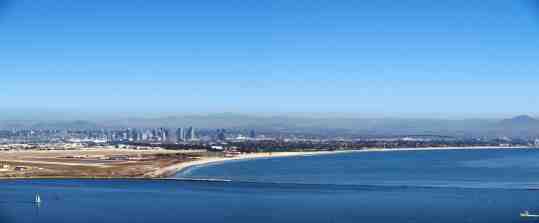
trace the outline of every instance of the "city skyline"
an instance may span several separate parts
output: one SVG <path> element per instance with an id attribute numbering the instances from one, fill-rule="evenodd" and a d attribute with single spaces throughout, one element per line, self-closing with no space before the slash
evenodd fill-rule
<path id="1" fill-rule="evenodd" d="M 101 0 L 81 1 L 59 0 L 0 0 L 0 197 L 0 223 L 101 222 L 105 223 L 166 222 L 302 223 L 409 222 L 425 223 L 440 222 L 500 223 L 532 221 L 539 218 L 537 187 L 539 180 L 539 96 L 536 91 L 539 77 L 539 0 L 405 0 L 231 0 L 221 1 L 199 0 Z"/>
<path id="2" fill-rule="evenodd" d="M 73 116 L 91 117 L 100 116 L 162 116 L 167 114 L 232 112 L 253 114 L 324 113 L 354 114 L 378 117 L 447 117 L 456 118 L 509 117 L 521 114 L 534 114 L 539 108 L 535 85 L 538 81 L 539 22 L 534 1 L 469 1 L 459 0 L 443 3 L 421 0 L 410 2 L 379 1 L 373 2 L 342 1 L 338 3 L 327 1 L 237 1 L 225 2 L 190 1 L 186 2 L 164 1 L 151 4 L 140 1 L 42 2 L 4 0 L 0 24 L 0 47 L 3 53 L 0 65 L 0 110 L 7 115 L 25 119 L 25 114 L 69 113 Z"/>

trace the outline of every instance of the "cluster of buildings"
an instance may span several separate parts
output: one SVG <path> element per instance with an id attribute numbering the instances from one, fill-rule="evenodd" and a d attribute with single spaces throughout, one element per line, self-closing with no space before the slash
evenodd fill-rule
<path id="1" fill-rule="evenodd" d="M 0 130 L 0 144 L 23 144 L 30 143 L 35 144 L 45 143 L 49 144 L 60 143 L 64 144 L 69 143 L 73 144 L 88 143 L 95 143 L 99 144 L 114 143 L 139 142 L 144 143 L 167 143 L 190 142 L 198 140 L 196 131 L 194 127 L 171 129 L 167 128 L 137 128 L 115 129 L 87 129 L 43 130 L 26 129 L 4 130 Z"/>
<path id="2" fill-rule="evenodd" d="M 42 144 L 56 144 L 60 147 L 84 147 L 84 144 L 99 144 L 97 145 L 134 143 L 147 144 L 195 144 L 216 142 L 239 141 L 253 140 L 257 139 L 264 140 L 271 139 L 262 135 L 258 137 L 254 130 L 239 129 L 205 129 L 198 131 L 195 127 L 191 126 L 186 128 L 182 127 L 178 128 L 134 128 L 112 129 L 65 129 L 59 130 L 35 129 L 22 129 L 0 130 L 0 150 L 3 145 L 15 146 L 19 148 L 23 145 L 35 146 Z M 7 149 L 15 149 L 13 148 L 4 148 Z"/>
<path id="3" fill-rule="evenodd" d="M 194 127 L 191 126 L 186 128 L 182 127 L 178 128 L 133 128 L 111 129 L 65 129 L 61 130 L 33 129 L 22 129 L 0 130 L 0 150 L 25 149 L 41 149 L 41 145 L 52 146 L 59 149 L 67 149 L 84 147 L 89 144 L 98 145 L 113 145 L 134 143 L 139 144 L 196 144 L 217 142 L 238 141 L 254 140 L 257 136 L 254 130 L 242 130 L 222 129 L 210 130 L 206 129 L 199 131 Z M 267 140 L 263 135 L 260 139 Z"/>
<path id="4" fill-rule="evenodd" d="M 417 135 L 359 138 L 352 136 L 335 136 L 302 134 L 295 132 L 291 133 L 274 131 L 266 131 L 259 135 L 253 129 L 196 129 L 192 126 L 185 128 L 134 128 L 112 129 L 36 129 L 22 129 L 0 130 L 0 151 L 37 149 L 38 150 L 73 150 L 77 149 L 122 148 L 138 149 L 142 150 L 163 148 L 170 149 L 208 149 L 220 151 L 226 151 L 232 149 L 237 149 L 243 151 L 270 151 L 275 150 L 284 151 L 295 148 L 318 149 L 322 150 L 339 149 L 378 148 L 400 148 L 461 146 L 534 146 L 539 148 L 539 139 L 516 140 L 507 137 L 489 138 L 466 138 L 432 135 Z"/>
<path id="5" fill-rule="evenodd" d="M 189 127 L 187 128 L 179 128 L 175 130 L 166 128 L 155 128 L 143 129 L 131 128 L 122 130 L 118 130 L 104 131 L 104 137 L 107 142 L 152 142 L 171 143 L 197 141 L 196 131 L 194 127 Z"/>

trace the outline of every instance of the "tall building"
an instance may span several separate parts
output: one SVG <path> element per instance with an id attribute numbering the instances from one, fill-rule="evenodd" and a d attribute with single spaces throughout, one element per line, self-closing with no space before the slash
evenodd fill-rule
<path id="1" fill-rule="evenodd" d="M 196 138 L 195 130 L 192 126 L 187 129 L 187 134 L 186 136 L 187 140 L 195 140 Z"/>
<path id="2" fill-rule="evenodd" d="M 186 137 L 185 133 L 184 128 L 178 128 L 176 132 L 176 137 L 178 142 L 182 142 L 186 140 L 186 138 L 184 137 Z"/>
<path id="3" fill-rule="evenodd" d="M 177 139 L 176 138 L 174 135 L 174 130 L 172 129 L 168 129 L 166 127 L 164 130 L 163 129 L 165 138 L 164 142 L 169 143 L 175 143 Z"/>
<path id="4" fill-rule="evenodd" d="M 149 141 L 151 138 L 152 134 L 150 130 L 145 130 L 144 132 L 143 130 L 142 137 L 142 141 Z"/>
<path id="5" fill-rule="evenodd" d="M 142 131 L 141 133 L 140 129 L 134 129 L 134 141 L 140 142 L 141 140 L 142 142 Z"/>
<path id="6" fill-rule="evenodd" d="M 256 134 L 255 130 L 251 130 L 249 133 L 249 137 L 252 139 L 256 138 Z"/>
<path id="7" fill-rule="evenodd" d="M 125 131 L 126 137 L 124 138 L 128 141 L 134 141 L 135 135 L 135 133 L 133 129 L 129 128 L 125 130 L 126 132 Z"/>
<path id="8" fill-rule="evenodd" d="M 162 128 L 160 129 L 161 137 L 161 141 L 163 142 L 167 142 L 168 140 L 168 135 L 169 137 L 168 130 L 164 128 Z"/>

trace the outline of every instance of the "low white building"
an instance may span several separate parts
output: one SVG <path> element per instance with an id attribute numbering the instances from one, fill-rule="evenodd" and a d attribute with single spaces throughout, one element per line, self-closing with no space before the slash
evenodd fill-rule
<path id="1" fill-rule="evenodd" d="M 0 171 L 9 171 L 11 166 L 7 164 L 4 164 L 0 165 Z"/>
<path id="2" fill-rule="evenodd" d="M 212 149 L 215 150 L 223 151 L 224 149 L 224 147 L 222 146 L 211 146 Z"/>

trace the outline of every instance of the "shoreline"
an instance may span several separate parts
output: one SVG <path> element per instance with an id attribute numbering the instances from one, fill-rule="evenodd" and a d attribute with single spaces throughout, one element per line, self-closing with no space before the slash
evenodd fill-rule
<path id="1" fill-rule="evenodd" d="M 413 148 L 375 148 L 351 150 L 324 151 L 294 152 L 267 152 L 247 154 L 242 154 L 235 157 L 220 157 L 202 158 L 198 160 L 180 163 L 165 167 L 146 175 L 152 178 L 167 178 L 193 167 L 197 166 L 201 166 L 232 161 L 257 159 L 266 158 L 293 157 L 302 156 L 328 155 L 335 154 L 350 153 L 373 152 L 388 152 L 411 151 L 434 151 L 457 150 L 490 150 L 513 149 L 533 149 L 536 147 L 524 146 L 476 146 L 474 147 L 435 147 Z"/>
<path id="2" fill-rule="evenodd" d="M 71 176 L 47 176 L 41 177 L 37 176 L 23 177 L 0 177 L 0 180 L 17 180 L 48 179 L 83 179 L 108 180 L 120 179 L 129 180 L 127 179 L 143 180 L 176 179 L 171 177 L 181 172 L 193 167 L 227 162 L 231 161 L 248 160 L 270 158 L 295 157 L 304 156 L 312 156 L 338 154 L 348 153 L 389 152 L 416 151 L 435 151 L 458 150 L 492 150 L 515 149 L 536 149 L 536 147 L 526 146 L 474 146 L 470 147 L 434 147 L 412 148 L 374 148 L 350 150 L 322 151 L 287 152 L 267 152 L 243 154 L 233 157 L 203 157 L 196 160 L 188 161 L 169 165 L 146 173 L 142 176 L 132 177 L 134 176 L 101 176 L 97 177 L 93 176 L 79 176 L 75 177 Z"/>
<path id="3" fill-rule="evenodd" d="M 153 172 L 144 175 L 151 178 L 166 178 L 174 175 L 180 172 L 192 167 L 231 161 L 248 160 L 266 158 L 292 157 L 303 156 L 326 155 L 331 154 L 348 153 L 360 151 L 361 150 L 342 150 L 340 151 L 326 151 L 292 152 L 265 152 L 255 153 L 243 154 L 233 157 L 207 157 L 192 161 L 184 162 L 161 168 Z"/>

